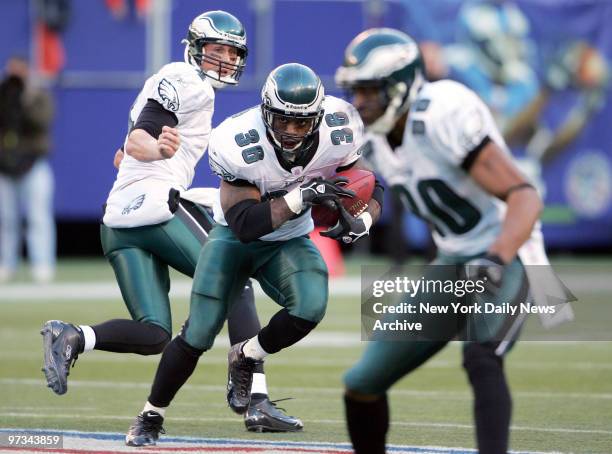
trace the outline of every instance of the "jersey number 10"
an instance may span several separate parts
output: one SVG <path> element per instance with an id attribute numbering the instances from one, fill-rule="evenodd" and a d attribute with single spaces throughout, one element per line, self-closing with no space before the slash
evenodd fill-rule
<path id="1" fill-rule="evenodd" d="M 449 231 L 457 235 L 465 234 L 477 225 L 481 218 L 480 211 L 471 203 L 454 192 L 442 179 L 427 179 L 417 182 L 417 192 L 430 214 L 423 213 L 406 187 L 402 185 L 394 186 L 393 189 L 398 191 L 413 213 L 427 221 L 431 222 L 438 233 L 443 237 Z"/>

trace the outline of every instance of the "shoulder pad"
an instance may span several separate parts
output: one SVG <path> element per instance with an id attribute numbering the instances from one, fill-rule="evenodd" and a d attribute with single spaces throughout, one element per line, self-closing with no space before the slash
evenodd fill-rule
<path id="1" fill-rule="evenodd" d="M 208 107 L 212 108 L 212 102 L 215 96 L 214 91 L 208 82 L 201 79 L 195 70 L 189 64 L 178 62 L 168 64 L 161 68 L 156 75 L 156 83 L 150 96 L 160 102 L 164 108 L 177 114 L 190 112 Z"/>
<path id="2" fill-rule="evenodd" d="M 455 164 L 460 164 L 467 155 L 490 133 L 490 129 L 494 124 L 491 115 L 483 101 L 471 90 L 458 82 L 447 80 L 444 80 L 427 84 L 420 93 L 411 110 L 409 117 L 409 133 L 417 140 L 423 140 L 432 147 L 434 151 L 445 159 L 449 159 Z"/>
<path id="3" fill-rule="evenodd" d="M 232 181 L 236 179 L 250 180 L 248 174 L 253 164 L 263 158 L 263 148 L 267 141 L 265 129 L 259 111 L 254 108 L 245 111 L 239 115 L 232 116 L 226 119 L 212 131 L 209 147 L 209 157 L 211 169 L 222 178 L 227 181 Z"/>
<path id="4" fill-rule="evenodd" d="M 420 92 L 411 109 L 412 112 L 422 112 L 426 115 L 431 115 L 439 117 L 452 112 L 459 107 L 466 107 L 466 103 L 476 102 L 480 99 L 473 91 L 464 85 L 458 82 L 450 80 L 441 80 L 435 82 L 427 83 Z"/>
<path id="5" fill-rule="evenodd" d="M 325 97 L 323 106 L 325 111 L 322 127 L 322 130 L 351 128 L 353 141 L 357 141 L 361 142 L 364 132 L 363 122 L 355 108 L 349 103 L 341 99 L 329 95 Z"/>

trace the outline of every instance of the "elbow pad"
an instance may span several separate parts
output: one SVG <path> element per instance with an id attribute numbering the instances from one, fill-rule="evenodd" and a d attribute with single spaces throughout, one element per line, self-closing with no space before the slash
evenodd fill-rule
<path id="1" fill-rule="evenodd" d="M 231 230 L 241 242 L 246 243 L 254 241 L 267 234 L 273 232 L 270 201 L 260 202 L 254 199 L 246 199 L 232 206 L 225 214 L 225 218 Z"/>

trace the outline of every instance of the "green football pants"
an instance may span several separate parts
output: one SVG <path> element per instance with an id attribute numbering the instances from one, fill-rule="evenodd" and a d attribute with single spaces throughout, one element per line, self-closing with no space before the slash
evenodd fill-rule
<path id="1" fill-rule="evenodd" d="M 510 349 L 519 333 L 522 318 L 505 314 L 490 314 L 476 317 L 468 316 L 463 323 L 457 323 L 456 317 L 452 316 L 453 320 L 439 314 L 426 316 L 419 314 L 415 316 L 432 332 L 436 332 L 436 322 L 443 333 L 439 340 L 407 341 L 393 341 L 377 340 L 369 342 L 359 362 L 345 374 L 344 381 L 347 389 L 361 394 L 382 395 L 398 380 L 420 366 L 444 347 L 454 336 L 467 329 L 471 340 L 464 342 L 464 352 L 470 342 L 477 342 L 495 347 L 500 344 L 499 339 L 503 339 L 504 345 L 497 353 L 504 354 Z M 490 300 L 496 304 L 504 302 L 520 303 L 526 301 L 528 290 L 527 281 L 523 266 L 517 258 L 505 268 L 503 284 L 498 296 Z M 444 273 L 450 274 L 445 278 L 456 279 L 456 273 L 445 271 L 454 268 L 449 266 L 438 267 L 434 265 L 459 265 L 466 262 L 467 258 L 459 261 L 448 258 L 438 257 L 426 271 L 424 279 L 445 279 Z M 450 305 L 450 298 L 443 294 L 438 300 L 432 299 L 432 305 Z"/>
<path id="2" fill-rule="evenodd" d="M 287 309 L 291 315 L 317 323 L 324 317 L 328 296 L 328 274 L 326 266 L 319 252 L 309 238 L 305 237 L 294 238 L 287 241 L 254 241 L 246 244 L 239 241 L 227 226 L 216 225 L 211 231 L 208 239 L 201 252 L 194 278 L 190 308 L 190 314 L 183 333 L 185 340 L 194 348 L 206 350 L 211 347 L 226 318 L 230 303 L 242 289 L 249 277 L 256 277 L 266 294 L 276 302 Z"/>
<path id="3" fill-rule="evenodd" d="M 210 226 L 211 220 L 203 209 L 192 203 L 182 201 L 180 207 L 171 220 L 156 225 L 130 228 L 111 228 L 101 224 L 100 235 L 103 250 L 113 269 L 125 303 L 133 320 L 158 325 L 170 334 L 172 330 L 171 308 L 168 293 L 170 289 L 169 266 L 188 276 L 193 277 L 202 244 L 206 237 L 206 227 Z M 192 214 L 186 215 L 186 206 Z"/>

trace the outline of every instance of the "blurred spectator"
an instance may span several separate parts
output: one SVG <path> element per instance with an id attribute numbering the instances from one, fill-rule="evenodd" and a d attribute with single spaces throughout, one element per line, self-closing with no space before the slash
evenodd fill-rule
<path id="1" fill-rule="evenodd" d="M 429 81 L 434 81 L 447 78 L 450 70 L 448 66 L 447 58 L 444 54 L 444 43 L 455 42 L 455 27 L 445 26 L 439 24 L 454 24 L 459 13 L 461 0 L 438 0 L 430 2 L 421 2 L 410 0 L 400 0 L 405 10 L 405 30 L 418 42 L 425 65 L 426 77 Z"/>
<path id="2" fill-rule="evenodd" d="M 409 2 L 405 0 L 407 29 L 416 29 L 429 80 L 448 78 L 460 81 L 475 91 L 488 104 L 503 132 L 504 137 L 517 155 L 517 163 L 544 197 L 546 190 L 541 167 L 556 156 L 577 138 L 593 115 L 602 108 L 609 79 L 608 64 L 604 56 L 590 44 L 574 37 L 564 36 L 561 42 L 556 40 L 553 53 L 549 55 L 532 38 L 532 24 L 514 0 L 472 0 L 461 2 L 454 0 L 442 0 L 433 3 L 436 7 L 420 2 Z M 568 106 L 554 125 L 544 119 L 544 113 L 556 93 L 572 90 L 577 94 L 573 106 Z M 436 22 L 456 25 L 445 27 L 433 27 Z M 457 19 L 449 19 L 452 11 Z M 454 37 L 448 36 L 452 29 Z"/>
<path id="3" fill-rule="evenodd" d="M 478 93 L 483 100 L 489 105 L 502 129 L 508 120 L 518 114 L 536 96 L 538 89 L 538 77 L 533 69 L 535 47 L 529 36 L 530 24 L 527 18 L 514 2 L 503 0 L 472 0 L 464 4 L 459 13 L 457 28 L 457 44 L 446 46 L 444 53 L 450 69 L 449 77 L 464 83 Z"/>
<path id="4" fill-rule="evenodd" d="M 70 23 L 72 12 L 72 0 L 35 0 L 34 5 L 34 9 L 37 21 L 35 28 L 36 52 L 36 66 L 38 72 L 49 78 L 56 77 L 63 68 L 66 62 L 66 55 L 61 35 L 66 29 Z"/>
<path id="5" fill-rule="evenodd" d="M 134 15 L 141 19 L 145 18 L 150 8 L 150 0 L 105 0 L 106 6 L 117 20 L 123 20 Z"/>
<path id="6" fill-rule="evenodd" d="M 537 95 L 526 108 L 507 123 L 504 133 L 504 137 L 510 146 L 525 144 L 527 155 L 543 164 L 551 160 L 567 147 L 583 130 L 592 116 L 602 108 L 605 102 L 606 91 L 610 80 L 609 64 L 601 52 L 584 40 L 571 40 L 559 46 L 559 50 L 548 62 L 542 84 Z M 574 90 L 577 95 L 573 105 L 565 114 L 564 118 L 556 128 L 552 128 L 541 121 L 542 114 L 555 92 Z"/>
<path id="7" fill-rule="evenodd" d="M 27 60 L 21 57 L 12 57 L 7 62 L 5 76 L 0 84 L 0 282 L 9 280 L 14 274 L 19 264 L 22 233 L 22 213 L 27 220 L 26 240 L 32 275 L 36 282 L 48 282 L 54 277 L 56 240 L 52 201 L 54 180 L 47 156 L 50 146 L 50 126 L 53 115 L 53 105 L 51 96 L 46 90 L 33 84 L 29 77 L 29 66 Z"/>

